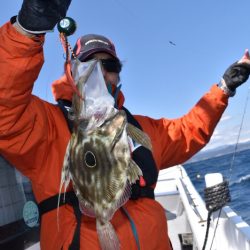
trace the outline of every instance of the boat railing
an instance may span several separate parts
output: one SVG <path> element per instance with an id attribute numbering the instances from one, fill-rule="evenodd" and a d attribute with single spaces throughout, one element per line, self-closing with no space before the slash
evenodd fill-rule
<path id="1" fill-rule="evenodd" d="M 169 221 L 169 231 L 172 227 L 180 235 L 183 229 L 186 228 L 186 233 L 191 232 L 193 240 L 193 249 L 201 250 L 203 247 L 207 226 L 207 220 L 208 212 L 202 198 L 193 185 L 185 170 L 182 166 L 177 166 L 172 169 L 164 171 L 162 176 L 161 175 L 158 181 L 156 191 L 156 199 L 158 199 L 165 209 L 167 217 Z M 206 248 L 204 249 L 217 250 L 225 249 L 230 250 L 250 250 L 250 228 L 248 224 L 228 206 L 225 206 L 219 211 L 213 213 L 210 224 Z M 182 222 L 177 220 L 182 217 Z M 187 225 L 185 221 L 188 221 L 189 225 Z M 185 227 L 182 227 L 184 223 Z"/>

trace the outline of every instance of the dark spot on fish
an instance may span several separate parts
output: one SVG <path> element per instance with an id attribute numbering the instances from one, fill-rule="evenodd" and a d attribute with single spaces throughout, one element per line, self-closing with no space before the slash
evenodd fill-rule
<path id="1" fill-rule="evenodd" d="M 95 156 L 91 151 L 87 151 L 84 156 L 84 159 L 86 166 L 92 168 L 96 166 L 96 160 Z"/>

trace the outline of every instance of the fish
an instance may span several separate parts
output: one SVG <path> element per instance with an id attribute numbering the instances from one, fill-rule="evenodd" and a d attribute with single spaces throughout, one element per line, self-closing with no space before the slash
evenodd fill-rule
<path id="1" fill-rule="evenodd" d="M 74 94 L 72 106 L 71 118 L 74 122 L 73 131 L 66 150 L 61 176 L 60 195 L 63 185 L 66 190 L 71 181 L 75 193 L 79 201 L 79 207 L 82 213 L 90 217 L 96 218 L 96 226 L 99 242 L 102 250 L 115 250 L 120 249 L 120 243 L 114 228 L 110 222 L 115 212 L 129 200 L 131 193 L 131 185 L 135 183 L 143 174 L 140 168 L 133 160 L 131 156 L 130 137 L 134 140 L 150 149 L 152 148 L 150 139 L 144 132 L 128 123 L 126 114 L 124 110 L 118 110 L 108 104 L 106 108 L 101 110 L 105 113 L 95 115 L 97 114 L 86 115 L 87 106 L 86 103 L 86 93 L 84 93 L 84 86 L 97 64 L 90 64 L 81 77 L 77 77 L 77 82 L 76 86 L 79 92 Z"/>

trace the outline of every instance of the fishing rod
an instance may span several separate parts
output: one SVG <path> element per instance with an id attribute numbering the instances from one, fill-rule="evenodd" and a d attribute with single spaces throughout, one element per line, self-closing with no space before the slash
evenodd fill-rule
<path id="1" fill-rule="evenodd" d="M 243 112 L 237 137 L 230 165 L 229 171 L 229 175 L 228 180 L 222 180 L 216 185 L 209 187 L 205 188 L 204 193 L 205 191 L 205 201 L 208 212 L 207 223 L 207 228 L 206 230 L 204 242 L 202 250 L 205 250 L 207 242 L 210 224 L 211 218 L 212 213 L 218 211 L 218 218 L 215 227 L 213 236 L 210 247 L 210 250 L 212 249 L 213 244 L 218 226 L 219 221 L 221 214 L 222 208 L 227 202 L 231 201 L 229 189 L 229 183 L 231 179 L 232 175 L 232 170 L 234 166 L 235 158 L 237 151 L 242 130 L 245 118 L 245 116 L 247 109 L 250 92 L 250 87 L 247 92 L 247 93 L 244 105 Z"/>
<path id="2" fill-rule="evenodd" d="M 229 183 L 230 181 L 232 176 L 232 172 L 234 164 L 235 158 L 237 151 L 240 138 L 240 136 L 242 131 L 243 125 L 245 118 L 245 116 L 247 109 L 249 99 L 250 91 L 250 86 L 248 89 L 246 98 L 244 106 L 243 113 L 240 125 L 238 134 L 234 150 L 233 155 L 231 161 L 229 172 Z"/>
<path id="3" fill-rule="evenodd" d="M 232 172 L 234 165 L 236 155 L 239 143 L 240 137 L 242 130 L 245 118 L 245 116 L 247 109 L 249 98 L 250 92 L 250 88 L 248 88 L 248 89 L 244 105 L 243 112 L 239 129 L 235 146 L 233 153 L 232 159 L 231 160 L 229 172 L 228 183 L 230 183 L 232 175 Z M 211 244 L 210 250 L 211 250 L 215 236 L 217 230 L 220 217 L 222 208 L 220 208 L 217 222 L 215 228 Z"/>

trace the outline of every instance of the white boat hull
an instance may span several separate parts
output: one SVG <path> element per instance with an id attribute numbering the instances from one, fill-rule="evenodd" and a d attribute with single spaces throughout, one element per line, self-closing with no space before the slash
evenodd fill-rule
<path id="1" fill-rule="evenodd" d="M 168 222 L 168 226 L 169 234 L 174 250 L 184 249 L 181 243 L 182 235 L 183 237 L 184 245 L 190 249 L 202 250 L 207 226 L 207 211 L 204 202 L 194 187 L 185 170 L 182 166 L 177 166 L 160 171 L 159 179 L 155 190 L 156 200 L 160 202 L 165 209 Z M 242 250 L 250 250 L 250 228 L 248 224 L 229 207 L 222 208 L 219 220 L 218 219 L 218 212 L 213 213 L 210 225 L 207 243 L 205 249 L 218 250 L 233 250 L 237 249 Z"/>

